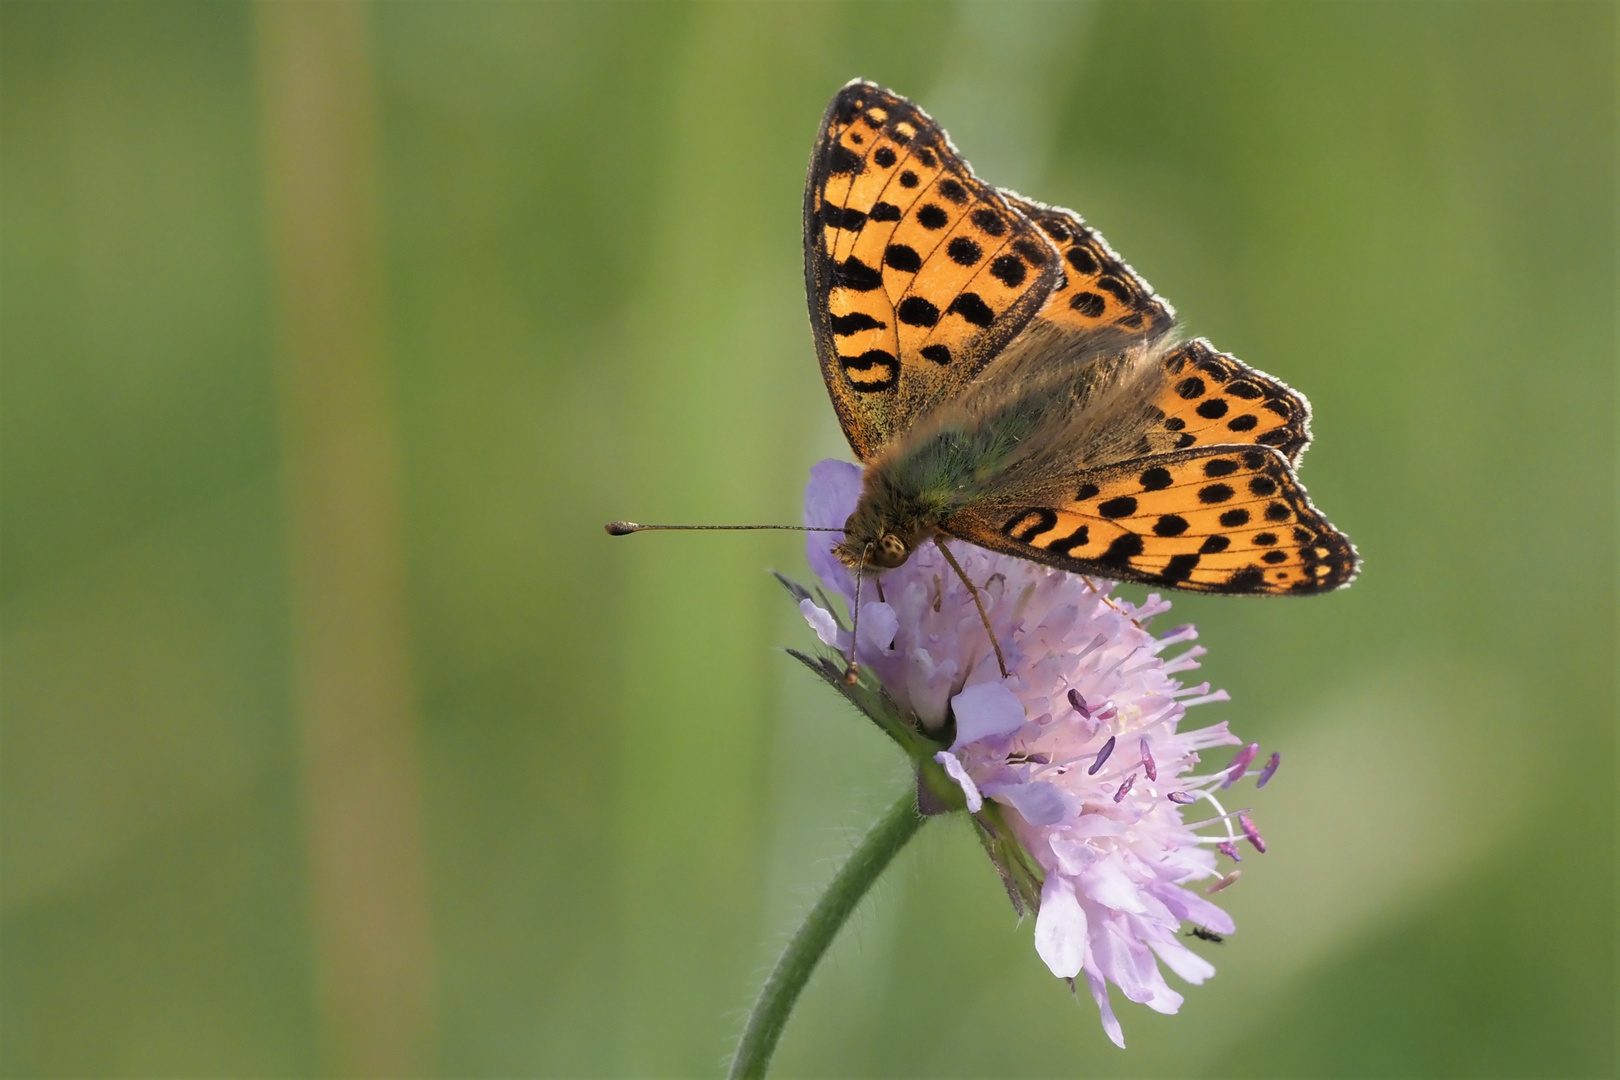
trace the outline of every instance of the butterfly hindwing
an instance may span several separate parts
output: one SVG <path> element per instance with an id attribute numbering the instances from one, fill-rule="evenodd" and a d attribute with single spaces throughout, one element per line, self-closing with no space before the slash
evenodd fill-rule
<path id="1" fill-rule="evenodd" d="M 1077 474 L 1069 492 L 1020 505 L 1016 500 L 964 510 L 943 522 L 943 531 L 981 546 L 1083 574 L 1197 591 L 1246 594 L 1297 594 L 1323 592 L 1346 585 L 1355 575 L 1358 563 L 1354 547 L 1310 503 L 1281 452 L 1265 447 L 1226 446 L 1197 448 L 1149 456 Z"/>
<path id="2" fill-rule="evenodd" d="M 1201 339 L 1181 343 L 1160 359 L 1165 379 L 1152 404 L 1162 415 L 1148 431 L 1151 443 L 1180 449 L 1209 445 L 1256 444 L 1275 448 L 1296 465 L 1310 441 L 1310 407 L 1304 396 L 1264 373 L 1251 368 L 1230 355 L 1217 352 L 1208 342 Z"/>
<path id="3" fill-rule="evenodd" d="M 1174 326 L 1175 312 L 1107 243 L 1105 239 L 1072 210 L 1044 205 L 1003 190 L 1002 195 L 1045 233 L 1063 258 L 1059 276 L 1036 321 L 1069 334 L 1085 335 L 1096 340 L 1096 347 L 1123 346 L 1160 337 Z"/>
<path id="4" fill-rule="evenodd" d="M 906 100 L 865 82 L 846 85 L 829 106 L 812 156 L 804 204 L 806 279 L 811 318 L 824 377 L 847 437 L 859 457 L 867 459 L 929 409 L 957 393 L 1016 336 L 1040 308 L 1060 274 L 1057 255 L 1040 230 L 998 192 L 978 180 L 935 122 Z"/>

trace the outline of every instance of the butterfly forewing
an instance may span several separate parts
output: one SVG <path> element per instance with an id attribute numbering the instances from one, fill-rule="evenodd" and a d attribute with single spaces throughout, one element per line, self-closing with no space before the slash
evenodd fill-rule
<path id="1" fill-rule="evenodd" d="M 807 293 L 823 374 L 847 437 L 858 455 L 866 460 L 930 409 L 960 392 L 1038 311 L 1060 274 L 1055 250 L 1038 229 L 994 189 L 977 180 L 938 126 L 916 106 L 868 83 L 854 82 L 842 90 L 828 109 L 811 161 L 804 210 Z"/>
<path id="2" fill-rule="evenodd" d="M 947 520 L 943 528 L 950 534 L 991 549 L 1081 573 L 1196 591 L 1250 594 L 1295 594 L 1327 591 L 1348 584 L 1357 570 L 1354 547 L 1312 506 L 1281 453 L 1262 447 L 1214 446 L 1137 458 L 1108 468 L 1078 473 L 1064 497 L 969 508 Z"/>

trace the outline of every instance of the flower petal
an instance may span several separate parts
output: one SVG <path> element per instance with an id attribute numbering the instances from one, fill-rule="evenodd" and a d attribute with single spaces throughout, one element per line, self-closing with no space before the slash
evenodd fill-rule
<path id="1" fill-rule="evenodd" d="M 823 644 L 839 649 L 839 633 L 836 621 L 831 613 L 822 608 L 811 599 L 807 598 L 800 601 L 799 607 L 800 611 Z"/>
<path id="2" fill-rule="evenodd" d="M 1193 952 L 1176 939 L 1148 937 L 1148 944 L 1174 973 L 1187 982 L 1197 986 L 1215 974 L 1215 967 L 1204 958 Z"/>
<path id="3" fill-rule="evenodd" d="M 842 528 L 858 502 L 863 481 L 860 466 L 828 458 L 811 467 L 811 480 L 805 491 L 804 522 L 806 526 L 825 528 Z M 813 532 L 806 534 L 807 559 L 812 570 L 826 587 L 847 597 L 853 596 L 853 575 L 831 551 L 844 538 L 838 532 Z"/>
<path id="4" fill-rule="evenodd" d="M 1221 908 L 1203 897 L 1179 886 L 1168 884 L 1157 884 L 1151 891 L 1180 919 L 1190 921 L 1217 933 L 1230 934 L 1236 932 L 1235 924 L 1230 915 Z"/>
<path id="5" fill-rule="evenodd" d="M 887 603 L 874 602 L 862 604 L 859 630 L 861 647 L 882 654 L 888 653 L 899 627 L 899 621 L 893 609 Z"/>
<path id="6" fill-rule="evenodd" d="M 1070 812 L 1069 800 L 1059 788 L 1049 782 L 1037 781 L 1023 784 L 988 784 L 982 789 L 985 793 L 1013 806 L 1029 825 L 1039 827 L 1053 825 L 1067 817 Z"/>
<path id="7" fill-rule="evenodd" d="M 1026 721 L 1024 708 L 1017 696 L 1000 681 L 978 683 L 965 688 L 951 699 L 952 709 L 956 718 L 957 728 L 953 750 L 987 738 L 1004 737 L 1018 731 Z"/>
<path id="8" fill-rule="evenodd" d="M 1087 898 L 1108 908 L 1140 914 L 1144 909 L 1137 887 L 1117 855 L 1111 858 L 1096 860 L 1080 875 L 1080 884 Z"/>
<path id="9" fill-rule="evenodd" d="M 1111 1007 L 1106 983 L 1103 977 L 1088 967 L 1085 972 L 1087 983 L 1100 1011 L 1102 1024 L 1107 1035 L 1114 1044 L 1123 1050 L 1126 1046 L 1121 1027 Z"/>
<path id="10" fill-rule="evenodd" d="M 1054 873 L 1048 875 L 1042 887 L 1041 901 L 1034 931 L 1034 941 L 1038 954 L 1056 977 L 1075 978 L 1082 969 L 1086 948 L 1087 921 L 1070 881 L 1061 875 Z"/>
<path id="11" fill-rule="evenodd" d="M 983 800 L 979 789 L 958 758 L 949 751 L 940 751 L 934 755 L 935 760 L 944 768 L 946 772 L 963 790 L 968 811 L 975 814 L 982 808 Z"/>
<path id="12" fill-rule="evenodd" d="M 905 689 L 914 711 L 930 731 L 936 731 L 944 724 L 951 686 L 958 672 L 958 663 L 951 658 L 937 664 L 928 650 L 916 648 L 910 652 L 905 673 Z"/>

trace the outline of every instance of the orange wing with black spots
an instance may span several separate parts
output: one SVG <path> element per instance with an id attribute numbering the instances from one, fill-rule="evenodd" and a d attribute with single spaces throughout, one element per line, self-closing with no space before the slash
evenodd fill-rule
<path id="1" fill-rule="evenodd" d="M 1296 465 L 1310 441 L 1310 406 L 1304 396 L 1277 380 L 1213 349 L 1208 342 L 1201 339 L 1180 344 L 1160 359 L 1166 380 L 1151 404 L 1162 415 L 1148 430 L 1151 443 L 1183 449 L 1198 446 L 1245 444 L 1268 446 L 1276 449 Z"/>
<path id="2" fill-rule="evenodd" d="M 1102 469 L 1077 474 L 1068 492 L 1032 503 L 973 507 L 944 521 L 946 533 L 985 547 L 1082 574 L 1196 591 L 1243 594 L 1309 594 L 1348 585 L 1357 572 L 1358 558 L 1353 545 L 1312 506 L 1281 452 L 1268 448 L 1223 446 L 1191 449 L 1135 459 Z"/>
<path id="3" fill-rule="evenodd" d="M 810 165 L 804 207 L 806 281 L 812 325 L 824 377 L 844 431 L 857 455 L 867 460 L 930 408 L 958 393 L 1017 335 L 1041 307 L 1060 274 L 1057 253 L 1039 230 L 997 191 L 977 180 L 938 124 L 906 100 L 859 80 L 835 96 L 823 121 Z"/>
<path id="4" fill-rule="evenodd" d="M 1062 264 L 1059 276 L 1035 321 L 1066 333 L 1086 336 L 1090 352 L 1156 339 L 1174 327 L 1175 312 L 1107 243 L 1105 239 L 1072 210 L 1044 205 L 1004 190 L 1003 196 L 1037 225 L 1061 254 Z"/>

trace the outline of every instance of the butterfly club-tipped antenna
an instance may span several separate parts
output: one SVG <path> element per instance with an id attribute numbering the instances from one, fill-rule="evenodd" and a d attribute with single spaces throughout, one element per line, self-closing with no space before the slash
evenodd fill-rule
<path id="1" fill-rule="evenodd" d="M 603 528 L 609 536 L 623 536 L 645 531 L 758 531 L 763 530 L 844 532 L 843 527 L 813 527 L 775 524 L 761 525 L 694 525 L 672 524 L 643 524 L 621 520 L 608 522 Z"/>

